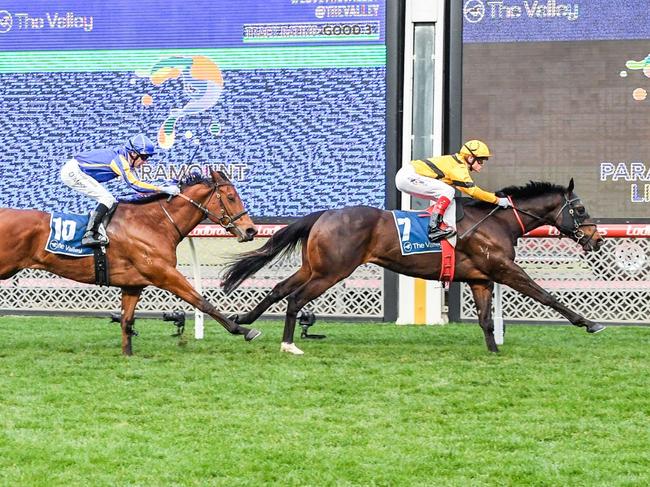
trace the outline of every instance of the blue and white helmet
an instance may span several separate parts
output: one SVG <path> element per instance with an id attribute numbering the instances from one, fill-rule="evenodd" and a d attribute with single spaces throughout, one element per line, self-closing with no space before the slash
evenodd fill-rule
<path id="1" fill-rule="evenodd" d="M 155 146 L 153 142 L 145 135 L 140 133 L 131 137 L 124 146 L 129 151 L 137 153 L 138 155 L 151 156 L 155 154 Z"/>

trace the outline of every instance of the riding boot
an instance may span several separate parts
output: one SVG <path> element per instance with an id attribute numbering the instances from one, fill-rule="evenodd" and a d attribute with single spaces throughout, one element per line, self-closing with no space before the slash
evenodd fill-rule
<path id="1" fill-rule="evenodd" d="M 432 211 L 428 232 L 429 242 L 434 243 L 444 239 L 449 238 L 456 234 L 455 230 L 447 225 L 443 222 L 444 214 L 451 201 L 450 199 L 444 196 L 440 196 Z"/>
<path id="2" fill-rule="evenodd" d="M 109 243 L 107 238 L 99 234 L 98 230 L 102 220 L 108 211 L 108 207 L 104 204 L 100 203 L 95 210 L 92 211 L 89 217 L 87 228 L 81 242 L 82 246 L 94 247 L 103 246 Z"/>
<path id="3" fill-rule="evenodd" d="M 430 224 L 428 230 L 428 237 L 430 242 L 433 243 L 438 242 L 444 239 L 450 238 L 456 234 L 455 230 L 447 225 L 443 221 L 443 215 L 439 214 L 432 214 Z"/>

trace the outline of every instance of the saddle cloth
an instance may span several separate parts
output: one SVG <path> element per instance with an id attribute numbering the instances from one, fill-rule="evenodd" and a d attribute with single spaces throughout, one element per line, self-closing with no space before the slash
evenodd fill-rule
<path id="1" fill-rule="evenodd" d="M 393 210 L 393 215 L 400 241 L 402 255 L 410 255 L 424 253 L 434 253 L 441 252 L 441 247 L 440 243 L 431 243 L 428 238 L 428 234 L 429 214 L 424 211 L 409 211 Z"/>
<path id="2" fill-rule="evenodd" d="M 49 252 L 61 255 L 79 257 L 83 257 L 93 255 L 93 249 L 89 247 L 85 247 L 81 245 L 82 238 L 88 223 L 89 216 L 60 212 L 53 212 L 50 216 L 50 232 L 45 249 Z M 103 226 L 100 226 L 100 232 L 105 233 Z"/>
<path id="3" fill-rule="evenodd" d="M 428 227 L 430 216 L 430 211 L 410 211 L 392 210 L 393 215 L 401 248 L 402 255 L 411 255 L 423 253 L 442 253 L 441 260 L 442 258 L 441 272 L 439 280 L 445 282 L 450 282 L 453 280 L 455 264 L 455 251 L 454 246 L 456 238 L 453 236 L 453 244 L 445 240 L 438 243 L 431 243 L 428 238 Z"/>

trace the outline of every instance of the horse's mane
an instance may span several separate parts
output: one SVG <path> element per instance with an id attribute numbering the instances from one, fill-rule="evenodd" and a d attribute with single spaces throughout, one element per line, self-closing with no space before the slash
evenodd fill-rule
<path id="1" fill-rule="evenodd" d="M 192 172 L 182 179 L 179 182 L 182 189 L 188 186 L 192 186 L 197 184 L 201 184 L 212 185 L 213 183 L 212 179 L 204 176 L 200 173 L 196 172 Z"/>
<path id="2" fill-rule="evenodd" d="M 199 184 L 211 185 L 213 183 L 212 179 L 204 176 L 200 173 L 196 172 L 192 172 L 180 180 L 179 183 L 181 191 L 187 187 Z M 131 199 L 120 200 L 120 203 L 135 204 L 137 205 L 144 204 L 166 198 L 169 196 L 164 193 L 155 193 L 144 196 L 141 196 Z"/>
<path id="3" fill-rule="evenodd" d="M 501 189 L 497 193 L 515 198 L 528 198 L 551 193 L 558 193 L 562 194 L 566 192 L 566 188 L 556 184 L 548 182 L 539 182 L 531 181 L 527 184 L 522 186 L 509 186 Z"/>
<path id="4" fill-rule="evenodd" d="M 551 193 L 556 193 L 563 194 L 567 189 L 559 185 L 548 182 L 529 181 L 527 184 L 519 186 L 509 186 L 501 189 L 496 192 L 497 196 L 509 196 L 515 199 L 530 198 Z M 471 199 L 464 204 L 471 206 L 480 206 L 493 207 L 493 205 L 479 200 Z"/>

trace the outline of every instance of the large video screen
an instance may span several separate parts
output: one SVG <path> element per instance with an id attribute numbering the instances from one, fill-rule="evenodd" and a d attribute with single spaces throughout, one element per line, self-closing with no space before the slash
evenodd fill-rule
<path id="1" fill-rule="evenodd" d="M 131 134 L 143 132 L 157 142 L 158 153 L 139 175 L 148 182 L 182 176 L 188 170 L 216 167 L 230 174 L 253 217 L 275 218 L 300 216 L 314 210 L 358 204 L 385 206 L 386 81 L 385 0 L 91 0 L 7 0 L 0 7 L 0 124 L 3 133 L 0 160 L 0 206 L 86 212 L 94 203 L 65 187 L 59 177 L 59 167 L 80 151 L 121 145 Z M 114 181 L 107 186 L 117 195 L 128 192 L 127 186 Z"/>
<path id="2" fill-rule="evenodd" d="M 493 190 L 512 184 L 523 184 L 530 180 L 545 181 L 566 185 L 571 177 L 575 178 L 577 194 L 583 198 L 592 216 L 601 219 L 650 219 L 650 42 L 650 26 L 647 0 L 501 0 L 497 1 L 465 0 L 464 5 L 463 86 L 463 137 L 483 139 L 495 154 L 476 181 L 487 189 Z"/>

